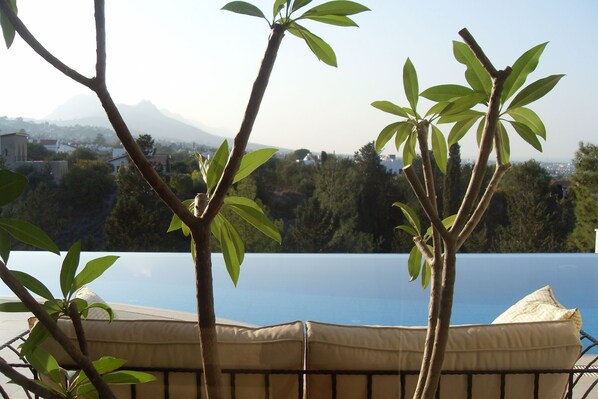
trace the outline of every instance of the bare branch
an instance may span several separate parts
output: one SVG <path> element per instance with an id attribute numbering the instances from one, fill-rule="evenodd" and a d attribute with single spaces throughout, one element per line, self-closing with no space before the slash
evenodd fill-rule
<path id="1" fill-rule="evenodd" d="M 476 57 L 481 63 L 483 66 L 493 78 L 497 77 L 497 71 L 485 54 L 479 45 L 467 29 L 463 28 L 459 33 L 459 34 L 463 39 L 466 44 L 470 47 Z"/>
<path id="2" fill-rule="evenodd" d="M 424 257 L 425 261 L 432 266 L 434 264 L 435 260 L 434 255 L 429 249 L 422 238 L 418 236 L 413 238 L 414 243 L 420 251 Z"/>
<path id="3" fill-rule="evenodd" d="M 500 99 L 505 81 L 512 70 L 508 67 L 506 70 L 497 72 L 497 77 L 493 79 L 493 86 L 490 97 L 483 134 L 481 140 L 477 158 L 475 163 L 467 190 L 456 217 L 452 230 L 459 236 L 472 211 L 474 205 L 478 197 L 486 170 L 488 160 L 492 147 L 496 133 L 500 107 Z"/>
<path id="4" fill-rule="evenodd" d="M 457 250 L 462 246 L 469 236 L 478 225 L 489 206 L 492 198 L 497 188 L 500 181 L 511 165 L 509 164 L 497 164 L 495 171 L 480 201 L 468 222 L 460 233 L 457 239 Z"/>
<path id="5" fill-rule="evenodd" d="M 41 397 L 48 399 L 61 399 L 62 396 L 37 384 L 25 375 L 21 374 L 8 364 L 4 359 L 0 357 L 0 372 L 17 384 L 27 390 Z"/>
<path id="6" fill-rule="evenodd" d="M 144 178 L 157 194 L 162 201 L 188 226 L 190 227 L 199 222 L 182 203 L 160 176 L 152 165 L 147 159 L 137 144 L 123 118 L 105 86 L 98 81 L 98 87 L 93 88 L 97 95 L 104 109 L 109 120 L 119 139 L 128 153 L 131 159 Z"/>
<path id="7" fill-rule="evenodd" d="M 243 120 L 239 131 L 235 137 L 233 146 L 222 176 L 217 185 L 213 195 L 202 217 L 208 221 L 213 220 L 222 206 L 225 197 L 233 182 L 243 156 L 267 86 L 285 30 L 283 26 L 275 24 L 273 28 L 269 39 L 267 48 L 257 77 L 254 83 Z"/>
<path id="8" fill-rule="evenodd" d="M 96 36 L 96 78 L 105 85 L 106 69 L 106 42 L 105 38 L 106 34 L 105 25 L 105 0 L 94 0 L 95 14 Z"/>
<path id="9" fill-rule="evenodd" d="M 68 315 L 71 319 L 75 330 L 80 349 L 83 355 L 88 356 L 89 354 L 84 329 L 82 325 L 81 318 L 76 303 L 72 302 L 68 309 L 69 314 Z"/>
<path id="10" fill-rule="evenodd" d="M 0 0 L 0 9 L 14 27 L 16 31 L 27 44 L 46 61 L 68 77 L 87 87 L 91 87 L 92 79 L 86 77 L 75 70 L 69 67 L 52 54 L 38 41 L 13 11 L 7 0 Z"/>
<path id="11" fill-rule="evenodd" d="M 437 213 L 435 208 L 427 196 L 417 176 L 413 170 L 411 164 L 402 169 L 405 175 L 413 190 L 413 191 L 433 226 L 437 229 L 443 239 L 448 239 L 448 232 Z"/>

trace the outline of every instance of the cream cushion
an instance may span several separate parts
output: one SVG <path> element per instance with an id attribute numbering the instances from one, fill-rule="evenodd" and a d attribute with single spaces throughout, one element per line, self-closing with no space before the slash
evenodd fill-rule
<path id="1" fill-rule="evenodd" d="M 174 320 L 116 320 L 110 323 L 96 320 L 87 320 L 83 322 L 87 339 L 90 359 L 96 359 L 102 356 L 110 355 L 128 360 L 124 368 L 131 367 L 202 369 L 197 323 Z M 285 324 L 259 328 L 231 325 L 217 325 L 217 334 L 221 361 L 223 369 L 286 369 L 299 370 L 303 369 L 304 351 L 304 327 L 302 321 Z M 196 374 L 187 372 L 169 373 L 170 398 L 197 398 Z M 251 399 L 265 396 L 266 385 L 263 375 L 237 375 L 235 379 L 236 392 L 235 397 L 241 399 Z M 269 398 L 297 398 L 298 380 L 296 375 L 271 375 L 269 383 Z M 136 386 L 137 398 L 164 398 L 164 374 L 156 373 L 158 381 Z M 72 366 L 73 362 L 54 340 L 50 340 L 43 345 L 57 358 L 60 365 Z M 58 325 L 69 337 L 73 341 L 77 340 L 70 320 L 59 320 Z M 117 398 L 130 398 L 129 388 L 117 387 Z M 230 377 L 225 375 L 226 397 L 232 397 L 229 388 Z"/>
<path id="2" fill-rule="evenodd" d="M 88 306 L 94 304 L 98 303 L 106 305 L 108 304 L 98 295 L 95 292 L 84 286 L 76 292 L 75 298 L 86 300 Z M 92 308 L 88 310 L 87 319 L 109 320 L 109 315 L 105 310 L 98 308 Z M 118 319 L 118 315 L 114 313 L 114 319 Z"/>
<path id="3" fill-rule="evenodd" d="M 523 298 L 504 312 L 493 321 L 493 324 L 502 323 L 528 322 L 537 321 L 566 320 L 571 319 L 577 327 L 578 331 L 581 329 L 582 323 L 581 315 L 578 309 L 567 309 L 557 301 L 551 287 L 548 285 Z"/>
<path id="4" fill-rule="evenodd" d="M 306 369 L 311 370 L 391 370 L 414 371 L 415 374 L 406 376 L 403 384 L 398 376 L 373 376 L 372 390 L 373 399 L 400 397 L 403 389 L 407 398 L 413 395 L 422 358 L 426 329 L 421 327 L 386 327 L 344 326 L 312 322 L 307 322 L 307 358 Z M 443 370 L 519 370 L 542 369 L 571 369 L 581 352 L 581 345 L 575 325 L 570 321 L 452 326 L 450 330 Z M 366 398 L 367 382 L 364 376 L 345 375 L 337 377 L 337 397 L 348 399 Z M 506 398 L 533 397 L 533 375 L 514 375 L 507 377 Z M 473 386 L 473 398 L 498 398 L 500 391 L 500 376 L 475 376 Z M 561 399 L 567 380 L 566 375 L 547 375 L 540 378 L 540 398 Z M 442 399 L 467 397 L 466 376 L 442 376 L 440 391 Z M 308 379 L 307 392 L 310 399 L 330 398 L 332 388 L 330 376 L 309 375 Z"/>

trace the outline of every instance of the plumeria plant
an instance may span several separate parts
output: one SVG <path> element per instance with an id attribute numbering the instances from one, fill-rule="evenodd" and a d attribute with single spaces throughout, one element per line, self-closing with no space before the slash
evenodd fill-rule
<path id="1" fill-rule="evenodd" d="M 91 362 L 88 357 L 87 344 L 81 318 L 87 318 L 90 308 L 100 308 L 108 314 L 108 322 L 113 319 L 114 313 L 108 305 L 101 303 L 90 303 L 76 296 L 79 290 L 99 277 L 116 262 L 118 256 L 104 256 L 89 261 L 81 271 L 77 273 L 80 261 L 81 242 L 73 244 L 64 258 L 60 272 L 60 281 L 61 297 L 55 297 L 47 286 L 30 274 L 8 268 L 13 240 L 59 255 L 59 249 L 50 237 L 35 225 L 23 220 L 0 218 L 0 277 L 21 301 L 0 303 L 0 312 L 33 312 L 38 319 L 24 343 L 19 348 L 21 356 L 40 374 L 47 377 L 44 381 L 34 380 L 22 375 L 0 360 L 0 370 L 15 381 L 35 393 L 43 397 L 78 398 L 94 398 L 98 396 L 98 390 L 89 377 L 102 380 L 104 385 L 113 383 L 124 384 L 134 384 L 152 381 L 156 378 L 150 374 L 121 369 L 127 360 L 106 356 Z M 56 323 L 59 317 L 67 317 L 71 319 L 75 328 L 79 348 L 72 346 L 65 349 L 69 355 L 84 359 L 79 370 L 69 371 L 59 366 L 55 358 L 40 346 L 51 336 L 58 341 L 68 339 L 58 328 Z M 4 169 L 0 169 L 0 207 L 11 203 L 23 193 L 27 185 L 26 177 Z M 33 298 L 33 294 L 41 298 L 41 302 Z"/>
<path id="2" fill-rule="evenodd" d="M 375 101 L 371 106 L 401 118 L 382 129 L 376 141 L 376 149 L 381 150 L 392 138 L 398 152 L 402 147 L 405 174 L 431 226 L 424 231 L 416 211 L 404 203 L 397 202 L 393 205 L 400 208 L 409 224 L 396 227 L 413 236 L 414 246 L 408 257 L 408 270 L 412 281 L 421 276 L 422 287 L 430 286 L 429 322 L 422 364 L 414 397 L 431 399 L 436 396 L 448 336 L 456 272 L 456 254 L 481 220 L 502 177 L 510 166 L 509 125 L 521 138 L 541 152 L 541 141 L 546 139 L 546 129 L 538 115 L 527 106 L 552 90 L 564 75 L 550 75 L 523 87 L 528 77 L 536 68 L 547 43 L 533 47 L 518 58 L 513 65 L 497 71 L 469 32 L 464 28 L 460 33 L 465 43 L 454 41 L 453 48 L 455 59 L 466 67 L 465 78 L 469 86 L 450 84 L 435 86 L 420 92 L 415 67 L 408 58 L 403 67 L 403 87 L 409 106 L 400 106 L 388 101 Z M 446 173 L 448 147 L 459 141 L 475 127 L 479 149 L 471 178 L 457 214 L 441 219 L 434 181 L 432 158 L 442 172 Z M 482 186 L 490 154 L 495 151 L 495 170 L 487 186 Z M 423 183 L 412 168 L 418 147 L 422 162 Z M 434 102 L 422 118 L 417 108 L 420 96 Z M 452 124 L 447 138 L 441 127 Z"/>
<path id="3" fill-rule="evenodd" d="M 216 335 L 211 255 L 211 236 L 213 232 L 228 256 L 227 266 L 234 282 L 238 273 L 237 266 L 243 258 L 239 240 L 226 222 L 218 215 L 225 204 L 247 221 L 258 222 L 274 239 L 278 238 L 253 205 L 244 200 L 226 199 L 229 191 L 238 175 L 249 139 L 283 38 L 287 31 L 305 41 L 316 57 L 328 65 L 337 66 L 336 54 L 327 43 L 297 21 L 311 21 L 340 26 L 357 26 L 350 16 L 369 10 L 366 6 L 347 0 L 335 0 L 322 3 L 303 11 L 313 0 L 274 0 L 272 10 L 272 18 L 268 19 L 260 9 L 248 2 L 234 1 L 226 4 L 223 9 L 237 13 L 262 18 L 267 21 L 270 31 L 267 47 L 258 74 L 251 91 L 244 117 L 231 149 L 223 152 L 228 154 L 222 172 L 212 175 L 209 171 L 214 165 L 203 163 L 206 170 L 206 181 L 215 182 L 208 193 L 199 193 L 194 199 L 192 209 L 190 203 L 181 201 L 159 175 L 138 146 L 111 95 L 106 82 L 106 45 L 105 0 L 93 0 L 96 32 L 95 76 L 88 77 L 71 68 L 47 50 L 28 29 L 18 16 L 16 0 L 0 0 L 0 22 L 7 46 L 11 45 L 17 34 L 48 63 L 73 80 L 88 88 L 96 94 L 116 134 L 143 177 L 176 216 L 171 228 L 176 229 L 180 220 L 180 227 L 191 236 L 196 276 L 197 309 L 204 378 L 205 396 L 210 399 L 223 398 L 223 390 Z M 94 386 L 101 385 L 103 380 L 98 376 L 94 378 L 84 369 Z M 112 397 L 109 390 L 98 390 L 100 397 Z M 218 169 L 223 166 L 218 160 Z"/>

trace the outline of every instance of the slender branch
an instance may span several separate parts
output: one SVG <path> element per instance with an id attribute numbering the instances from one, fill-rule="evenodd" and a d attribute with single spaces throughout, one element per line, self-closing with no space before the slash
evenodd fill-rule
<path id="1" fill-rule="evenodd" d="M 38 41 L 13 11 L 7 0 L 0 0 L 0 9 L 14 27 L 16 31 L 27 44 L 46 61 L 67 76 L 85 86 L 90 87 L 91 85 L 92 79 L 86 77 L 75 70 L 69 67 L 52 54 Z"/>
<path id="2" fill-rule="evenodd" d="M 69 307 L 68 311 L 68 315 L 72 321 L 76 334 L 80 349 L 83 355 L 87 357 L 89 356 L 88 348 L 84 330 L 82 324 L 80 315 L 78 311 L 77 306 L 73 301 Z"/>
<path id="3" fill-rule="evenodd" d="M 403 168 L 404 174 L 411 186 L 413 191 L 424 210 L 430 221 L 444 239 L 448 238 L 448 232 L 437 213 L 434 207 L 425 192 L 417 176 L 413 170 L 411 164 Z"/>
<path id="4" fill-rule="evenodd" d="M 62 396 L 54 392 L 39 385 L 26 376 L 18 372 L 12 367 L 2 358 L 0 356 L 0 372 L 17 384 L 27 390 L 38 396 L 48 399 L 61 399 Z"/>
<path id="5" fill-rule="evenodd" d="M 435 261 L 434 255 L 429 249 L 422 238 L 418 236 L 413 238 L 414 243 L 418 248 L 424 257 L 426 262 L 431 265 L 433 265 Z"/>
<path id="6" fill-rule="evenodd" d="M 115 398 L 107 384 L 101 377 L 88 358 L 82 354 L 63 332 L 58 327 L 55 321 L 31 295 L 27 289 L 12 275 L 4 263 L 0 260 L 0 278 L 34 315 L 48 330 L 52 336 L 62 347 L 65 351 L 87 375 L 102 399 Z"/>
<path id="7" fill-rule="evenodd" d="M 457 250 L 461 247 L 479 223 L 489 206 L 492 198 L 497 188 L 500 181 L 508 169 L 510 168 L 511 164 L 497 164 L 495 171 L 481 199 L 472 215 L 457 238 Z"/>
<path id="8" fill-rule="evenodd" d="M 282 25 L 275 24 L 273 28 L 269 39 L 267 48 L 257 77 L 254 83 L 243 120 L 239 131 L 235 137 L 232 150 L 221 178 L 216 187 L 213 195 L 202 217 L 209 221 L 213 220 L 222 206 L 225 197 L 232 183 L 240 165 L 241 160 L 243 156 L 255 121 L 257 117 L 262 100 L 266 90 L 281 42 L 284 36 L 285 29 Z"/>
<path id="9" fill-rule="evenodd" d="M 496 77 L 498 72 L 483 51 L 479 45 L 467 29 L 463 28 L 459 33 L 459 34 L 463 39 L 466 44 L 471 48 L 474 54 L 488 72 L 492 77 Z"/>
<path id="10" fill-rule="evenodd" d="M 109 120 L 119 139 L 128 153 L 131 159 L 144 178 L 161 199 L 186 225 L 190 227 L 199 222 L 182 203 L 160 176 L 152 165 L 147 159 L 137 144 L 123 118 L 105 86 L 94 88 L 94 89 L 104 109 Z"/>
<path id="11" fill-rule="evenodd" d="M 95 12 L 96 38 L 96 78 L 105 85 L 106 69 L 106 42 L 105 38 L 106 34 L 105 25 L 105 0 L 95 0 L 94 3 Z"/>
<path id="12" fill-rule="evenodd" d="M 474 205 L 478 197 L 486 170 L 488 160 L 492 147 L 499 117 L 500 105 L 500 99 L 505 82 L 511 71 L 510 66 L 503 71 L 499 71 L 496 78 L 493 79 L 493 86 L 490 97 L 486 119 L 479 150 L 467 190 L 458 212 L 452 229 L 456 234 L 460 234 L 472 211 Z"/>
<path id="13" fill-rule="evenodd" d="M 204 374 L 206 397 L 210 399 L 220 399 L 222 395 L 222 374 L 219 361 L 220 357 L 217 344 L 215 308 L 214 304 L 213 283 L 210 240 L 211 234 L 209 221 L 201 220 L 199 227 L 191 229 L 195 254 L 196 293 L 201 357 Z M 199 193 L 195 198 L 194 210 L 196 217 L 204 213 L 209 200 L 205 193 Z"/>

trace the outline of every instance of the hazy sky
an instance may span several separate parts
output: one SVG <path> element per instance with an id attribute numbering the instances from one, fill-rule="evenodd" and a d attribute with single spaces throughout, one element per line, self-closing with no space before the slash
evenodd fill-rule
<path id="1" fill-rule="evenodd" d="M 539 66 L 528 82 L 553 74 L 567 74 L 552 92 L 532 106 L 546 123 L 548 136 L 543 153 L 539 153 L 516 137 L 512 139 L 513 157 L 519 159 L 571 159 L 581 140 L 598 142 L 594 120 L 598 87 L 597 69 L 598 5 L 597 1 L 508 0 L 497 3 L 486 1 L 421 1 L 363 0 L 373 11 L 355 16 L 360 28 L 342 28 L 313 23 L 304 23 L 331 44 L 337 53 L 339 68 L 331 68 L 316 59 L 302 41 L 291 35 L 285 36 L 251 141 L 289 148 L 306 147 L 314 151 L 350 153 L 377 137 L 378 131 L 394 119 L 369 106 L 373 100 L 387 100 L 406 105 L 401 79 L 403 62 L 410 57 L 418 72 L 420 89 L 443 83 L 464 83 L 464 68 L 452 57 L 452 40 L 460 40 L 457 31 L 466 26 L 484 49 L 497 68 L 512 64 L 521 53 L 540 43 L 549 41 Z M 204 0 L 178 0 L 170 2 L 154 0 L 108 0 L 107 5 L 108 62 L 108 85 L 117 102 L 133 104 L 146 100 L 210 128 L 210 132 L 231 136 L 236 132 L 270 32 L 265 21 L 219 10 L 226 1 Z M 0 115 L 42 118 L 74 95 L 88 92 L 45 63 L 17 38 L 11 50 L 0 48 Z M 19 0 L 20 16 L 42 43 L 70 66 L 89 76 L 93 73 L 95 58 L 93 23 L 93 0 Z M 462 143 L 462 157 L 472 156 L 476 143 L 472 135 Z M 270 14 L 272 0 L 254 0 L 255 4 Z"/>

